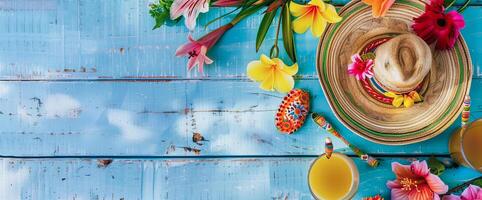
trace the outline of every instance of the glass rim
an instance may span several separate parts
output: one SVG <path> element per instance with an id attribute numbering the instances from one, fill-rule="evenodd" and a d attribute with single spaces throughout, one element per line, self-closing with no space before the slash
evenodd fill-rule
<path id="1" fill-rule="evenodd" d="M 474 123 L 477 122 L 482 121 L 482 117 L 481 119 L 478 119 L 471 122 L 467 125 L 466 126 L 462 126 L 460 131 L 461 131 L 460 147 L 461 155 L 464 161 L 468 164 L 470 168 L 474 169 L 477 171 L 478 171 L 482 172 L 482 170 L 477 169 L 467 157 L 466 154 L 464 147 L 464 141 L 465 135 L 467 130 L 474 126 Z M 481 126 L 482 126 L 482 125 L 478 125 Z"/>
<path id="2" fill-rule="evenodd" d="M 347 200 L 352 199 L 356 193 L 358 189 L 359 185 L 359 172 L 354 160 L 344 154 L 336 152 L 332 153 L 343 158 L 349 166 L 351 172 L 352 178 L 352 182 L 349 191 L 342 199 Z M 311 195 L 317 200 L 322 200 L 316 195 L 314 193 L 311 186 L 309 179 L 313 165 L 321 158 L 326 154 L 324 153 L 323 153 L 314 160 L 312 162 L 310 165 L 307 176 L 307 181 L 310 191 Z"/>

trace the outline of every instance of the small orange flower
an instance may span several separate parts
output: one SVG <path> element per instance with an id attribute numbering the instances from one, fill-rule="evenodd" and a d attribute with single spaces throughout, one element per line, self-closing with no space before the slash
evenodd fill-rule
<path id="1" fill-rule="evenodd" d="M 363 198 L 363 200 L 384 200 L 384 198 L 379 195 L 378 195 L 371 197 Z"/>
<path id="2" fill-rule="evenodd" d="M 396 1 L 394 0 L 362 0 L 365 4 L 373 6 L 372 7 L 372 16 L 376 18 L 385 16 L 385 15 L 389 9 L 393 4 Z"/>

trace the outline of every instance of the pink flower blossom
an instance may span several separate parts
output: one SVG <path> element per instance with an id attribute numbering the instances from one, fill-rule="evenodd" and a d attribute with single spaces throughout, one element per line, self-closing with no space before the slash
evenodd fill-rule
<path id="1" fill-rule="evenodd" d="M 209 8 L 209 0 L 174 0 L 173 4 L 171 5 L 170 12 L 170 18 L 174 20 L 183 15 L 185 19 L 185 23 L 186 27 L 190 30 L 194 29 L 196 25 L 196 20 L 199 14 L 200 13 L 204 13 L 208 12 Z"/>
<path id="2" fill-rule="evenodd" d="M 355 76 L 357 80 L 362 80 L 366 78 L 371 78 L 373 75 L 372 69 L 374 65 L 374 63 L 372 59 L 368 59 L 365 61 L 361 58 L 359 54 L 355 54 L 351 57 L 352 63 L 348 65 L 348 73 L 351 75 Z"/>
<path id="3" fill-rule="evenodd" d="M 392 170 L 396 175 L 397 179 L 393 181 L 387 181 L 387 187 L 391 189 L 391 200 L 410 200 L 414 199 L 419 200 L 429 200 L 433 199 L 436 200 L 440 199 L 438 194 L 445 194 L 448 190 L 448 186 L 444 184 L 440 178 L 430 172 L 426 162 L 425 161 L 419 162 L 420 161 L 415 161 L 408 165 L 402 165 L 397 162 L 392 162 Z"/>
<path id="4" fill-rule="evenodd" d="M 206 56 L 207 51 L 208 47 L 197 41 L 193 39 L 191 35 L 188 36 L 189 43 L 186 44 L 178 48 L 176 52 L 176 56 L 180 56 L 187 55 L 189 59 L 187 66 L 189 71 L 197 65 L 198 67 L 198 71 L 203 74 L 203 69 L 204 63 L 209 64 L 213 63 L 213 60 Z"/>
<path id="5" fill-rule="evenodd" d="M 473 185 L 468 185 L 470 186 L 466 188 L 460 196 L 453 195 L 453 194 L 445 196 L 441 199 L 445 200 L 481 200 L 482 198 L 482 190 L 480 187 Z"/>
<path id="6" fill-rule="evenodd" d="M 197 40 L 194 40 L 190 34 L 188 37 L 189 42 L 179 47 L 176 51 L 176 56 L 188 56 L 189 60 L 187 66 L 189 71 L 197 65 L 199 73 L 203 73 L 203 68 L 204 64 L 209 64 L 213 63 L 213 60 L 206 56 L 207 51 L 216 44 L 216 43 L 226 31 L 234 26 L 231 24 L 227 24 L 211 32 Z"/>

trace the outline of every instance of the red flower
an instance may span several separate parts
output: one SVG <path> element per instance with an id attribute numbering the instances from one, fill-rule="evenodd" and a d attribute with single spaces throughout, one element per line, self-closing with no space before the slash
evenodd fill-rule
<path id="1" fill-rule="evenodd" d="M 444 0 L 431 0 L 431 2 L 425 6 L 425 13 L 418 17 L 414 19 L 414 23 L 412 27 L 416 34 L 423 39 L 429 44 L 436 42 L 436 49 L 449 49 L 453 47 L 456 41 L 460 34 L 460 29 L 465 28 L 465 23 L 462 15 L 455 11 L 451 11 L 445 14 L 445 9 L 443 6 Z"/>

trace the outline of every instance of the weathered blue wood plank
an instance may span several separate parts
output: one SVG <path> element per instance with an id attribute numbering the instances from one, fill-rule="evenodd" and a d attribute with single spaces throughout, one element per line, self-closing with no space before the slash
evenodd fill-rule
<path id="1" fill-rule="evenodd" d="M 124 159 L 114 160 L 110 165 L 104 166 L 94 159 L 0 159 L 0 199 L 17 200 L 57 199 L 68 200 L 95 200 L 99 199 L 152 200 L 170 199 L 209 200 L 248 199 L 312 199 L 308 188 L 306 179 L 309 166 L 314 158 L 251 158 L 221 159 Z M 385 158 L 378 168 L 371 168 L 357 158 L 355 161 L 360 172 L 360 187 L 355 199 L 380 193 L 388 199 L 389 191 L 384 184 L 395 177 L 391 171 L 390 163 L 395 161 L 407 164 L 409 159 L 391 158 Z M 480 175 L 480 173 L 464 168 L 447 170 L 441 177 L 451 187 Z"/>
<path id="2" fill-rule="evenodd" d="M 175 58 L 174 53 L 177 47 L 187 41 L 188 30 L 180 22 L 177 26 L 161 28 L 152 32 L 153 21 L 148 13 L 149 0 L 128 0 L 124 1 L 108 0 L 57 0 L 13 1 L 1 0 L 0 5 L 0 79 L 24 80 L 37 79 L 66 79 L 149 78 L 167 79 L 204 78 L 216 79 L 245 78 L 245 66 L 251 60 L 259 58 L 259 54 L 255 52 L 255 40 L 257 29 L 262 17 L 261 13 L 255 14 L 228 32 L 209 54 L 216 62 L 206 68 L 206 76 L 200 76 L 196 73 L 188 73 L 185 68 L 187 60 L 183 58 Z M 482 46 L 479 37 L 482 32 L 482 27 L 478 25 L 480 18 L 481 7 L 475 6 L 467 9 L 464 15 L 467 21 L 467 27 L 462 31 L 470 47 L 476 72 L 474 76 L 478 77 L 482 76 L 480 69 L 482 59 L 479 55 L 482 51 Z M 309 34 L 296 35 L 301 77 L 309 79 L 316 78 L 315 61 L 318 40 Z M 227 12 L 233 8 L 213 8 L 209 14 L 200 16 L 198 28 L 192 33 L 198 37 L 207 32 L 201 26 L 210 20 Z M 271 29 L 260 52 L 267 53 L 274 40 L 274 28 Z M 229 17 L 211 25 L 210 30 L 226 22 Z"/>
<path id="3" fill-rule="evenodd" d="M 199 148 L 201 155 L 299 155 L 308 154 L 315 155 L 322 151 L 322 139 L 329 135 L 321 131 L 310 119 L 304 127 L 293 135 L 282 135 L 277 132 L 274 125 L 274 115 L 283 95 L 260 90 L 257 83 L 246 81 L 192 81 L 150 82 L 85 81 L 79 82 L 0 82 L 0 123 L 2 127 L 0 134 L 0 155 L 34 156 L 83 155 L 196 155 L 182 147 Z M 312 94 L 312 111 L 323 113 L 349 140 L 372 153 L 413 154 L 446 154 L 449 135 L 459 122 L 443 134 L 429 141 L 405 146 L 393 146 L 377 145 L 360 138 L 343 127 L 333 115 L 324 97 L 317 80 L 304 80 L 298 82 L 296 86 L 307 90 Z M 482 89 L 476 86 L 482 85 L 482 79 L 475 79 L 472 88 L 472 120 L 482 116 Z M 199 145 L 191 141 L 194 132 L 199 132 L 208 140 Z M 346 147 L 335 140 L 335 147 L 342 149 Z"/>

